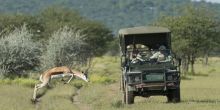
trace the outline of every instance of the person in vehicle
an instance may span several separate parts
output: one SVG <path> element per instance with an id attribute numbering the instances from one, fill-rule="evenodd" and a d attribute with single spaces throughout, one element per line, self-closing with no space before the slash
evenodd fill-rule
<path id="1" fill-rule="evenodd" d="M 136 63 L 140 61 L 145 61 L 142 57 L 138 49 L 136 48 L 135 47 L 131 53 L 130 57 L 131 63 Z"/>
<path id="2" fill-rule="evenodd" d="M 141 53 L 137 53 L 132 59 L 131 61 L 132 63 L 136 63 L 140 61 L 142 62 L 145 61 L 140 54 Z"/>
<path id="3" fill-rule="evenodd" d="M 166 52 L 165 54 L 166 47 L 163 45 L 162 44 L 159 48 L 159 51 L 153 53 L 153 55 L 149 58 L 151 59 L 155 59 L 160 62 L 161 61 L 168 61 L 168 59 L 166 59 Z"/>

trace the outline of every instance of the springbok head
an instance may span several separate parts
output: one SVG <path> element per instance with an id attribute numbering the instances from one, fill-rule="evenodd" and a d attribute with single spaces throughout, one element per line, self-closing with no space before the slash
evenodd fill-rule
<path id="1" fill-rule="evenodd" d="M 84 80 L 87 82 L 89 82 L 88 75 L 88 69 L 87 69 L 83 72 L 81 73 L 83 73 L 82 78 Z"/>

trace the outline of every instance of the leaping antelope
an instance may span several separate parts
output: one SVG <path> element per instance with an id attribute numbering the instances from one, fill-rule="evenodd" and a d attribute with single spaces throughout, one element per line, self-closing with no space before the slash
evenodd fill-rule
<path id="1" fill-rule="evenodd" d="M 70 77 L 68 81 L 66 82 L 65 83 L 65 84 L 70 82 L 74 75 L 75 76 L 76 76 L 82 79 L 87 82 L 88 82 L 87 76 L 86 74 L 88 73 L 83 74 L 85 73 L 77 71 L 76 70 L 72 70 L 69 68 L 65 66 L 61 66 L 63 67 L 55 67 L 46 71 L 42 74 L 41 73 L 39 80 L 42 82 L 40 83 L 35 85 L 33 96 L 33 100 L 35 101 L 36 100 L 36 96 L 37 90 L 47 85 L 48 83 L 49 85 L 50 80 L 54 78 L 62 78 L 66 76 Z"/>

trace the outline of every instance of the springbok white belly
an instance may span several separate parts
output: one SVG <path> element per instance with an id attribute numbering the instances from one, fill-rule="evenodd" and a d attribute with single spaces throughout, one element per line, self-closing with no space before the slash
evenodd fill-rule
<path id="1" fill-rule="evenodd" d="M 61 78 L 67 76 L 71 76 L 71 74 L 69 73 L 65 73 L 67 74 L 59 74 L 53 75 L 52 74 L 51 79 L 56 78 Z"/>
<path id="2" fill-rule="evenodd" d="M 51 79 L 56 78 L 61 78 L 65 76 L 64 74 L 56 74 L 58 75 L 53 75 L 52 74 Z"/>

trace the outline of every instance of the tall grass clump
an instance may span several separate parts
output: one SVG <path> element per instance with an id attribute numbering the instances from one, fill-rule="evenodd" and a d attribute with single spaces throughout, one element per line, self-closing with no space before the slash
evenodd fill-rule
<path id="1" fill-rule="evenodd" d="M 31 38 L 34 35 L 28 31 L 25 24 L 21 28 L 17 28 L 13 31 L 11 32 L 7 35 L 2 36 L 0 39 L 0 71 L 3 77 L 4 76 L 20 76 L 24 75 L 24 72 L 28 70 L 32 70 L 39 65 L 40 61 L 39 59 L 40 57 L 41 51 L 40 44 L 36 42 L 33 42 Z"/>
<path id="2" fill-rule="evenodd" d="M 30 88 L 34 87 L 37 82 L 38 81 L 30 78 L 18 78 L 12 79 L 14 80 L 7 78 L 5 78 L 0 80 L 0 85 L 20 85 L 28 87 L 32 87 Z"/>
<path id="3" fill-rule="evenodd" d="M 80 30 L 72 29 L 68 27 L 64 27 L 53 33 L 51 37 L 48 42 L 48 45 L 46 45 L 46 50 L 42 56 L 41 59 L 42 65 L 42 69 L 46 69 L 57 66 L 68 66 L 70 67 L 77 64 L 84 64 L 87 62 L 87 58 L 88 58 L 90 54 L 87 44 L 83 41 L 85 40 L 85 36 Z"/>

